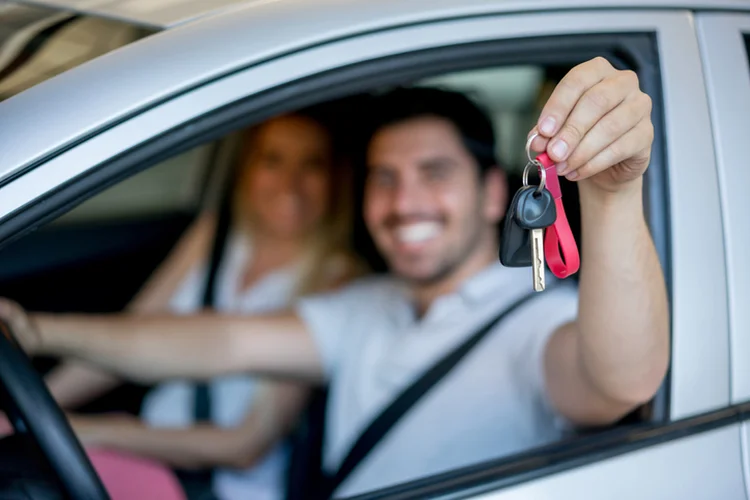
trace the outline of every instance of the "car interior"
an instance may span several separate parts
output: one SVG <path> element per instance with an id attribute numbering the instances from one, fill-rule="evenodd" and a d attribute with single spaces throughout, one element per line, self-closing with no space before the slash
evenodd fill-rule
<path id="1" fill-rule="evenodd" d="M 0 296 L 12 298 L 32 311 L 105 313 L 122 311 L 202 209 L 227 203 L 225 189 L 237 150 L 238 138 L 235 133 L 221 139 L 201 145 L 149 168 L 92 197 L 50 224 L 0 249 Z M 570 69 L 570 65 L 513 65 L 450 73 L 404 84 L 438 86 L 459 90 L 473 97 L 488 110 L 496 126 L 499 161 L 507 173 L 511 192 L 521 186 L 521 173 L 527 161 L 524 149 L 526 137 L 549 94 L 562 76 Z M 290 438 L 294 445 L 287 485 L 289 499 L 303 498 L 319 479 L 326 389 L 321 388 L 311 402 L 297 429 Z M 55 50 L 54 44 L 44 43 L 31 54 L 20 50 L 0 60 L 0 99 L 36 83 L 34 76 L 45 59 L 39 50 Z M 82 413 L 119 412 L 138 414 L 142 400 L 149 387 L 128 383 L 77 410 Z M 385 272 L 385 267 L 367 234 L 361 217 L 356 217 L 352 244 L 367 261 L 374 272 Z M 36 25 L 27 35 L 31 40 L 41 32 L 55 30 L 59 43 L 71 43 L 82 31 L 70 30 L 69 15 L 51 24 Z M 563 181 L 563 199 L 573 233 L 580 242 L 580 220 L 576 186 Z M 357 120 L 358 105 L 367 101 L 369 94 L 348 96 L 329 105 L 347 120 Z M 145 35 L 145 31 L 119 30 L 111 45 L 95 48 L 94 53 L 103 53 Z M 353 151 L 355 172 L 353 188 L 360 202 L 365 169 Z M 34 359 L 34 367 L 43 375 L 60 361 L 55 359 Z M 625 423 L 648 418 L 648 407 L 625 419 Z M 106 21 L 97 20 L 98 25 L 98 29 L 113 29 Z M 79 55 L 84 59 L 92 58 L 92 53 Z M 64 67 L 79 64 L 71 60 Z M 24 68 L 23 72 L 10 70 Z"/>
<path id="2" fill-rule="evenodd" d="M 221 140 L 205 144 L 173 157 L 134 176 L 91 198 L 55 221 L 0 250 L 0 295 L 13 298 L 30 310 L 58 312 L 120 312 L 153 272 L 200 211 L 210 205 L 224 202 L 223 189 L 237 149 L 237 136 L 231 135 Z M 489 111 L 497 128 L 498 158 L 507 172 L 512 192 L 521 185 L 521 173 L 526 162 L 524 147 L 526 131 L 530 129 L 545 94 L 567 68 L 523 66 L 514 66 L 454 73 L 410 83 L 456 89 L 471 95 Z M 325 392 L 322 388 L 317 394 L 293 439 L 295 444 L 288 485 L 290 498 L 302 498 L 302 492 L 308 491 L 319 467 Z M 80 409 L 80 413 L 117 412 L 138 413 L 142 399 L 149 387 L 128 383 Z M 354 231 L 354 246 L 367 260 L 373 272 L 383 272 L 384 265 L 368 236 L 362 220 L 358 216 Z M 574 234 L 580 234 L 575 186 L 566 184 L 564 198 Z M 367 95 L 356 95 L 330 104 L 340 113 L 341 108 L 358 109 L 355 104 L 367 99 Z M 34 359 L 35 367 L 43 374 L 56 365 L 56 359 Z M 363 177 L 356 174 L 352 190 L 361 194 Z M 361 174 L 364 169 L 358 164 L 355 172 Z"/>

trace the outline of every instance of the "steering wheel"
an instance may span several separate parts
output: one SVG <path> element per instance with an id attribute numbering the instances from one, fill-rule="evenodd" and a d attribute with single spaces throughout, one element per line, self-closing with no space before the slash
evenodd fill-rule
<path id="1" fill-rule="evenodd" d="M 38 445 L 68 497 L 78 500 L 110 500 L 108 495 L 97 474 L 64 415 L 26 355 L 12 339 L 11 331 L 8 325 L 0 320 L 0 388 L 7 394 L 8 406 L 8 416 L 16 432 L 30 436 Z"/>

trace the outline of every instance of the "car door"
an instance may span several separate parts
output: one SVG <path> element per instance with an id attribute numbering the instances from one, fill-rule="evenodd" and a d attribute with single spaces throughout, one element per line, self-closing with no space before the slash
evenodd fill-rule
<path id="1" fill-rule="evenodd" d="M 731 403 L 750 409 L 750 309 L 746 306 L 750 301 L 750 262 L 747 258 L 747 246 L 750 242 L 750 223 L 746 215 L 750 208 L 746 187 L 750 181 L 750 172 L 745 166 L 747 162 L 746 139 L 750 133 L 750 124 L 747 117 L 750 112 L 750 15 L 734 13 L 700 13 L 697 25 L 706 75 L 707 93 L 712 110 L 711 114 L 722 203 L 722 214 L 726 243 L 725 249 L 728 281 L 730 341 L 731 349 Z M 742 425 L 743 461 L 746 484 L 750 485 L 750 424 L 745 420 Z"/>
<path id="2" fill-rule="evenodd" d="M 580 10 L 521 13 L 502 12 L 501 2 L 444 5 L 387 3 L 377 6 L 299 7 L 300 12 L 273 11 L 272 3 L 160 34 L 64 75 L 0 105 L 0 126 L 19 120 L 14 132 L 0 139 L 0 148 L 7 150 L 4 171 L 16 177 L 0 186 L 0 237 L 6 238 L 39 225 L 59 211 L 97 192 L 105 183 L 165 154 L 178 152 L 279 111 L 350 92 L 427 77 L 458 69 L 571 57 L 570 53 L 597 55 L 610 39 L 626 40 L 612 45 L 627 49 L 633 39 L 634 55 L 651 54 L 641 64 L 644 81 L 655 101 L 656 142 L 647 195 L 649 222 L 667 274 L 672 308 L 673 364 L 657 410 L 646 423 L 618 428 L 541 449 L 366 494 L 362 498 L 422 498 L 426 496 L 494 498 L 746 498 L 741 466 L 739 409 L 730 405 L 727 285 L 721 203 L 708 104 L 693 13 L 685 10 Z M 30 107 L 40 113 L 62 113 L 75 104 L 94 99 L 93 104 L 55 130 L 44 131 L 25 143 L 14 142 L 32 126 L 21 119 Z M 143 62 L 157 59 L 166 67 L 146 83 L 131 76 Z M 194 65 L 178 65 L 169 59 L 185 53 L 196 53 Z M 275 32 L 252 29 L 275 19 L 282 23 Z M 109 85 L 114 78 L 123 83 L 116 95 Z"/>

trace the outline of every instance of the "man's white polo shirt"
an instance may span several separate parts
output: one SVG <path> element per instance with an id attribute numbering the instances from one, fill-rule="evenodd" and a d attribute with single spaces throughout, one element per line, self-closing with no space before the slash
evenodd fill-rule
<path id="1" fill-rule="evenodd" d="M 549 442 L 560 436 L 561 427 L 545 396 L 543 373 L 543 351 L 550 334 L 577 315 L 577 290 L 571 283 L 561 282 L 534 297 L 497 325 L 463 361 L 400 421 L 338 489 L 335 496 L 347 496 L 489 460 Z M 423 317 L 417 319 L 406 288 L 392 277 L 371 277 L 335 293 L 308 298 L 299 303 L 298 313 L 315 338 L 330 381 L 324 449 L 324 468 L 334 473 L 358 435 L 399 392 L 442 356 L 517 299 L 531 292 L 531 274 L 529 268 L 506 268 L 497 263 L 468 280 L 458 292 L 438 298 Z"/>

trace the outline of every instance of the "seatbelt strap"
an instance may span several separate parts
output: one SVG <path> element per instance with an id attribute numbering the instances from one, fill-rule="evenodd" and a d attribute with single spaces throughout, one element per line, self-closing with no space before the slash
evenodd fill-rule
<path id="1" fill-rule="evenodd" d="M 505 318 L 537 293 L 526 294 L 507 308 L 484 324 L 474 333 L 439 360 L 427 370 L 409 386 L 402 391 L 369 425 L 360 435 L 348 452 L 337 472 L 332 476 L 326 476 L 324 498 L 330 498 L 334 492 L 383 438 L 415 404 L 457 366 L 489 332 Z"/>
<path id="2" fill-rule="evenodd" d="M 202 304 L 205 309 L 213 308 L 215 304 L 216 284 L 218 271 L 222 260 L 231 222 L 231 186 L 234 176 L 230 175 L 224 190 L 220 207 L 209 261 L 205 286 L 203 291 Z M 193 414 L 195 423 L 211 421 L 211 397 L 208 383 L 200 382 L 195 385 Z"/>

